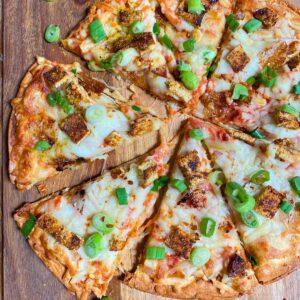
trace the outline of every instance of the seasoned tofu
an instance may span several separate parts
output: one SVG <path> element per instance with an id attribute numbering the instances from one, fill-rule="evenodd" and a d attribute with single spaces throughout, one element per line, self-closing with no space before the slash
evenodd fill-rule
<path id="1" fill-rule="evenodd" d="M 202 22 L 205 12 L 203 12 L 200 14 L 195 14 L 188 12 L 186 2 L 185 0 L 180 0 L 180 2 L 176 11 L 176 14 L 188 22 L 196 26 L 200 26 Z M 205 1 L 208 2 L 210 1 Z"/>
<path id="2" fill-rule="evenodd" d="M 139 165 L 138 169 L 142 178 L 143 184 L 143 186 L 147 186 L 151 184 L 156 179 L 159 177 L 158 174 L 158 167 L 156 162 L 152 160 L 147 160 L 140 165 Z"/>
<path id="3" fill-rule="evenodd" d="M 233 49 L 227 56 L 226 58 L 229 63 L 231 66 L 234 72 L 239 72 L 243 70 L 250 60 L 246 53 L 244 51 L 241 45 L 239 45 Z"/>
<path id="4" fill-rule="evenodd" d="M 281 193 L 276 190 L 273 187 L 269 186 L 265 186 L 261 191 L 256 200 L 256 204 L 255 209 L 258 213 L 268 218 L 272 219 L 275 215 L 277 211 L 279 208 L 280 203 L 281 203 L 285 196 Z"/>
<path id="5" fill-rule="evenodd" d="M 55 240 L 66 247 L 71 250 L 75 250 L 79 249 L 83 242 L 83 240 L 74 233 L 70 231 L 56 220 L 55 218 L 48 214 L 44 214 L 38 219 L 37 223 L 40 228 L 44 230 L 48 233 L 55 238 Z"/>
<path id="6" fill-rule="evenodd" d="M 180 227 L 172 226 L 172 227 L 169 234 L 168 235 L 165 240 L 165 244 L 170 248 L 173 249 L 176 254 L 176 255 L 181 256 L 187 259 L 190 255 L 192 248 L 193 244 L 195 241 L 195 236 L 191 234 L 189 234 L 182 230 Z"/>
<path id="7" fill-rule="evenodd" d="M 49 87 L 51 87 L 62 80 L 67 74 L 61 67 L 57 66 L 55 66 L 50 70 L 44 73 L 43 76 L 45 81 Z"/>
<path id="8" fill-rule="evenodd" d="M 235 138 L 243 141 L 251 145 L 254 145 L 255 141 L 255 138 L 254 138 L 248 134 L 238 130 L 231 128 L 227 127 L 226 130 L 230 135 L 231 136 Z"/>
<path id="9" fill-rule="evenodd" d="M 178 101 L 181 101 L 186 102 L 190 101 L 191 97 L 192 96 L 190 91 L 183 86 L 183 85 L 178 82 L 174 80 L 168 80 L 166 83 L 166 85 L 168 89 L 167 91 L 167 95 Z"/>
<path id="10" fill-rule="evenodd" d="M 87 94 L 93 94 L 93 93 L 97 94 L 101 94 L 105 88 L 105 85 L 101 82 L 83 74 L 79 74 L 81 75 L 78 75 L 78 81 L 81 86 L 89 93 Z"/>
<path id="11" fill-rule="evenodd" d="M 71 115 L 64 119 L 60 125 L 60 129 L 63 131 L 69 136 L 73 143 L 78 143 L 90 133 L 90 132 L 87 127 L 86 123 L 84 119 L 80 114 L 75 113 Z"/>
<path id="12" fill-rule="evenodd" d="M 185 177 L 189 178 L 193 176 L 201 176 L 202 172 L 201 171 L 201 163 L 200 159 L 196 150 L 194 150 L 192 151 L 187 153 L 180 156 L 178 160 L 178 164 L 181 170 Z"/>
<path id="13" fill-rule="evenodd" d="M 296 148 L 293 142 L 288 139 L 278 139 L 274 141 L 274 143 L 276 150 L 276 158 L 281 160 L 293 163 L 300 162 L 300 153 L 299 149 Z"/>
<path id="14" fill-rule="evenodd" d="M 280 43 L 276 48 L 267 49 L 265 53 L 264 52 L 264 57 L 262 60 L 263 65 L 265 66 L 269 66 L 277 70 L 284 66 L 286 62 L 289 49 L 287 43 L 283 42 L 284 43 Z"/>
<path id="15" fill-rule="evenodd" d="M 127 26 L 131 25 L 134 21 L 141 21 L 142 19 L 142 12 L 137 10 L 131 9 L 124 9 L 119 11 L 119 21 L 122 25 Z"/>
<path id="16" fill-rule="evenodd" d="M 131 129 L 129 133 L 133 136 L 137 136 L 142 135 L 146 133 L 151 132 L 153 129 L 153 123 L 150 117 L 146 115 L 144 115 L 134 121 L 131 126 Z"/>
<path id="17" fill-rule="evenodd" d="M 246 263 L 244 259 L 242 257 L 235 253 L 230 259 L 229 263 L 227 267 L 228 276 L 231 277 L 244 276 L 246 275 L 245 271 L 246 267 Z"/>
<path id="18" fill-rule="evenodd" d="M 278 19 L 278 14 L 271 9 L 266 7 L 264 7 L 253 12 L 253 16 L 257 19 L 261 21 L 265 27 L 269 28 L 275 25 Z"/>
<path id="19" fill-rule="evenodd" d="M 123 138 L 118 132 L 114 131 L 112 131 L 104 140 L 105 144 L 111 147 L 115 147 L 117 146 L 122 142 Z"/>
<path id="20" fill-rule="evenodd" d="M 180 201 L 179 204 L 181 205 L 185 205 L 189 207 L 196 208 L 198 209 L 205 208 L 207 203 L 207 199 L 205 191 L 204 191 L 200 189 L 195 189 L 197 190 L 189 191 L 187 192 Z"/>
<path id="21" fill-rule="evenodd" d="M 298 129 L 300 128 L 300 124 L 296 116 L 293 115 L 285 112 L 279 111 L 278 111 L 275 116 L 275 120 L 277 125 L 280 127 L 282 127 L 290 129 Z"/>

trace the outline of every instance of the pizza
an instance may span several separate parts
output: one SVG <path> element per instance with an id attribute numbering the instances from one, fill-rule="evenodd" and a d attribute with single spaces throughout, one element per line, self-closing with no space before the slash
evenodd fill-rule
<path id="1" fill-rule="evenodd" d="M 137 137 L 156 130 L 160 128 L 164 121 L 149 113 L 148 108 L 124 98 L 117 91 L 108 88 L 101 82 L 87 76 L 81 69 L 79 64 L 65 65 L 51 62 L 40 57 L 37 62 L 29 71 L 22 82 L 17 97 L 11 101 L 13 108 L 10 120 L 9 131 L 9 172 L 11 180 L 20 190 L 28 189 L 41 181 L 62 171 L 67 168 L 73 167 L 83 162 L 98 159 L 125 141 L 129 141 Z"/>
<path id="2" fill-rule="evenodd" d="M 183 140 L 179 152 L 176 157 L 168 189 L 164 197 L 158 214 L 155 219 L 143 256 L 143 260 L 133 275 L 127 276 L 127 283 L 135 288 L 169 297 L 189 299 L 221 299 L 234 298 L 241 294 L 249 292 L 257 283 L 253 270 L 240 241 L 237 231 L 223 197 L 219 180 L 220 171 L 213 168 L 213 163 L 208 156 L 206 151 L 202 144 L 203 133 L 202 128 L 198 123 L 190 122 L 185 130 Z"/>
<path id="3" fill-rule="evenodd" d="M 287 138 L 299 145 L 300 129 L 299 115 L 300 73 L 300 19 L 299 10 L 293 10 L 283 1 L 256 1 L 238 1 L 233 13 L 227 17 L 227 31 L 223 39 L 223 43 L 207 87 L 206 93 L 203 97 L 198 109 L 198 116 L 217 122 L 226 123 L 241 129 L 257 137 L 265 138 L 271 141 L 280 138 Z"/>
<path id="4" fill-rule="evenodd" d="M 99 298 L 105 295 L 108 284 L 118 269 L 123 269 L 125 264 L 123 253 L 133 248 L 139 238 L 146 221 L 151 215 L 159 193 L 159 189 L 164 185 L 165 176 L 168 171 L 168 162 L 172 148 L 164 142 L 151 153 L 131 163 L 126 164 L 110 171 L 90 182 L 56 193 L 31 204 L 27 203 L 14 214 L 14 218 L 33 250 L 38 256 L 71 293 L 75 293 L 78 299 L 87 299 L 92 292 Z"/>
<path id="5" fill-rule="evenodd" d="M 159 1 L 147 0 L 123 1 L 105 1 L 98 1 L 92 6 L 86 19 L 62 42 L 64 47 L 88 61 L 89 68 L 94 71 L 100 71 L 109 70 L 130 79 L 138 86 L 164 100 L 171 100 L 189 108 L 195 108 L 198 102 L 199 95 L 203 94 L 206 84 L 206 72 L 217 52 L 217 48 L 222 36 L 225 25 L 225 16 L 231 12 L 232 0 L 215 1 L 211 0 L 190 4 L 185 1 L 175 1 L 163 0 Z"/>

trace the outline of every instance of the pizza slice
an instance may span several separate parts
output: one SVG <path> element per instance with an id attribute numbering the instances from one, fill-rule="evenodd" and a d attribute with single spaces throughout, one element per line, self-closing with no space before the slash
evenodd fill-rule
<path id="1" fill-rule="evenodd" d="M 141 263 L 133 274 L 128 275 L 126 281 L 130 286 L 148 292 L 168 297 L 191 299 L 222 299 L 235 298 L 239 295 L 250 292 L 257 282 L 250 264 L 246 256 L 231 218 L 230 213 L 223 199 L 220 187 L 221 179 L 219 170 L 214 170 L 202 144 L 203 134 L 198 128 L 198 124 L 190 122 L 185 131 L 181 147 L 175 160 L 175 164 L 168 189 L 164 197 L 158 214 L 154 220 L 151 231 Z"/>
<path id="2" fill-rule="evenodd" d="M 283 1 L 254 0 L 256 1 L 238 1 L 234 13 L 227 17 L 227 30 L 219 56 L 207 88 L 206 93 L 199 106 L 198 115 L 207 119 L 233 125 L 248 132 L 254 136 L 274 140 L 280 138 L 288 138 L 299 144 L 300 128 L 299 116 L 300 108 L 299 104 L 300 84 L 300 45 L 299 41 L 300 33 L 300 16 L 298 10 L 293 10 Z"/>
<path id="3" fill-rule="evenodd" d="M 194 6 L 188 7 L 187 1 L 151 1 L 147 0 L 139 1 L 106 1 L 98 1 L 91 8 L 87 17 L 63 42 L 64 47 L 87 60 L 91 70 L 97 71 L 112 70 L 117 74 L 130 79 L 139 87 L 165 100 L 171 100 L 189 108 L 195 108 L 200 94 L 204 92 L 206 83 L 204 74 L 211 61 L 216 54 L 216 50 L 225 26 L 225 14 L 229 14 L 233 0 L 221 1 L 215 5 L 213 1 L 207 1 L 205 6 L 200 1 L 194 1 Z M 176 25 L 177 21 L 184 25 Z M 188 21 L 184 19 L 189 16 Z"/>
<path id="4" fill-rule="evenodd" d="M 277 280 L 294 270 L 300 263 L 300 214 L 299 210 L 300 176 L 300 151 L 295 149 L 287 140 L 277 140 L 273 143 L 260 143 L 244 133 L 230 129 L 226 129 L 201 121 L 194 121 L 205 137 L 204 142 L 213 163 L 213 168 L 221 171 L 226 181 L 222 186 L 225 195 L 234 217 L 234 222 L 240 235 L 247 253 L 252 261 L 256 276 L 260 282 L 267 283 Z"/>
<path id="5" fill-rule="evenodd" d="M 27 189 L 47 178 L 56 174 L 67 168 L 73 167 L 84 161 L 94 160 L 101 157 L 125 141 L 150 132 L 159 129 L 162 124 L 161 120 L 153 116 L 146 108 L 126 100 L 116 91 L 107 88 L 104 84 L 89 77 L 81 71 L 79 64 L 65 65 L 51 62 L 39 57 L 37 62 L 29 71 L 22 82 L 17 98 L 12 100 L 13 109 L 10 120 L 9 131 L 9 170 L 11 181 L 21 190 Z"/>
<path id="6" fill-rule="evenodd" d="M 125 263 L 121 258 L 123 252 L 133 248 L 142 233 L 144 224 L 153 212 L 154 206 L 159 194 L 159 190 L 165 183 L 168 166 L 168 162 L 173 146 L 163 143 L 151 153 L 141 158 L 112 170 L 94 180 L 71 189 L 66 189 L 33 203 L 27 203 L 14 214 L 14 218 L 33 250 L 53 273 L 66 287 L 72 293 L 76 294 L 78 299 L 86 299 L 92 293 L 101 298 L 105 294 L 108 285 L 118 268 L 124 268 Z"/>

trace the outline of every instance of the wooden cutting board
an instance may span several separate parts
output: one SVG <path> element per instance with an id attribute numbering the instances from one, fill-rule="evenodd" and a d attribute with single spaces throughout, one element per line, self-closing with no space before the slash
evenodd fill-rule
<path id="1" fill-rule="evenodd" d="M 61 62 L 72 62 L 79 59 L 65 51 L 57 45 L 48 45 L 43 39 L 43 33 L 47 25 L 51 23 L 60 25 L 63 37 L 85 16 L 86 10 L 91 1 L 77 0 L 58 0 L 54 3 L 48 3 L 42 0 L 2 0 L 0 4 L 0 29 L 4 37 L 0 41 L 0 59 L 2 63 L 0 67 L 2 72 L 0 91 L 3 95 L 1 111 L 3 116 L 2 137 L 3 161 L 2 186 L 2 223 L 1 252 L 3 259 L 0 263 L 4 272 L 0 274 L 2 291 L 0 297 L 8 300 L 15 299 L 23 300 L 28 299 L 38 300 L 43 299 L 47 300 L 74 299 L 47 269 L 31 250 L 18 231 L 12 217 L 13 211 L 23 203 L 39 199 L 41 196 L 36 188 L 23 193 L 18 192 L 8 179 L 7 172 L 8 159 L 7 154 L 7 125 L 11 109 L 10 101 L 16 94 L 21 79 L 37 55 Z M 105 168 L 112 167 L 143 153 L 152 148 L 158 142 L 158 134 L 155 133 L 142 138 L 135 142 L 112 153 L 105 166 L 99 161 L 93 164 L 86 165 L 75 171 L 68 171 L 63 175 L 47 181 L 48 193 L 69 185 L 74 185 L 100 173 Z M 291 300 L 300 299 L 300 270 L 278 282 L 268 286 L 257 288 L 253 295 L 241 298 L 244 300 L 249 299 L 280 300 L 284 299 Z M 119 299 L 125 300 L 134 299 L 146 300 L 165 299 L 133 290 L 114 279 L 110 286 L 110 294 L 114 300 Z M 152 106 L 154 110 L 161 110 L 159 103 L 138 90 L 139 95 Z M 122 93 L 130 94 L 124 83 L 119 82 L 110 76 L 106 76 L 107 81 L 120 87 Z M 168 135 L 171 139 L 178 128 L 180 122 L 173 122 L 169 128 Z M 300 7 L 300 0 L 295 1 Z"/>

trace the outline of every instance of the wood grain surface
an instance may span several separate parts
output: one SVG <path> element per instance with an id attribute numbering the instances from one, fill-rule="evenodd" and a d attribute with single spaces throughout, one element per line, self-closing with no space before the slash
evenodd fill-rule
<path id="1" fill-rule="evenodd" d="M 13 211 L 23 203 L 39 199 L 41 195 L 36 188 L 23 193 L 18 192 L 8 179 L 7 170 L 8 161 L 7 150 L 7 125 L 11 109 L 10 100 L 15 96 L 20 82 L 26 71 L 34 61 L 37 55 L 61 62 L 72 62 L 79 59 L 73 55 L 66 52 L 58 45 L 47 44 L 43 39 L 43 34 L 47 25 L 51 23 L 60 25 L 63 37 L 86 15 L 86 9 L 92 1 L 76 0 L 58 0 L 54 3 L 48 3 L 42 0 L 2 0 L 0 4 L 0 29 L 4 36 L 0 41 L 0 71 L 1 77 L 0 94 L 2 98 L 2 105 L 0 109 L 2 116 L 2 134 L 1 145 L 3 150 L 2 161 L 2 210 L 1 214 L 2 226 L 2 236 L 0 236 L 1 253 L 4 259 L 0 262 L 3 271 L 0 276 L 2 289 L 1 297 L 7 300 L 20 299 L 45 300 L 74 299 L 35 255 L 19 232 L 12 218 Z M 92 164 L 86 164 L 76 171 L 68 171 L 62 176 L 56 177 L 47 181 L 48 193 L 69 185 L 74 185 L 98 174 L 105 168 L 110 168 L 145 152 L 157 144 L 158 140 L 158 134 L 154 133 L 138 140 L 134 143 L 121 148 L 110 154 L 105 167 L 101 161 Z M 278 282 L 271 285 L 257 288 L 252 295 L 241 298 L 245 300 L 280 300 L 284 299 L 291 300 L 300 299 L 300 270 Z M 136 299 L 144 300 L 165 299 L 133 290 L 114 279 L 110 286 L 109 293 L 113 299 L 131 300 Z M 162 106 L 155 100 L 138 90 L 138 95 L 150 104 L 154 110 L 161 110 Z M 123 93 L 130 93 L 125 84 L 110 76 L 105 76 L 108 82 L 119 87 Z M 173 136 L 178 128 L 179 121 L 172 123 L 168 131 L 169 139 Z M 295 1 L 300 7 L 300 0 Z"/>

